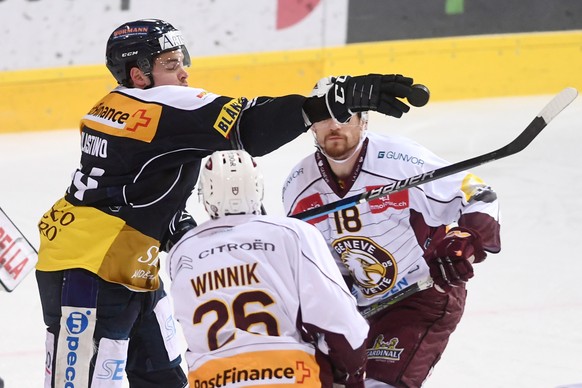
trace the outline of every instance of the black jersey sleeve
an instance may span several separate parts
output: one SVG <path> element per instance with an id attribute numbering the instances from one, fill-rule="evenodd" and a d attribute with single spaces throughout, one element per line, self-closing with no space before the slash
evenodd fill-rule
<path id="1" fill-rule="evenodd" d="M 254 156 L 262 156 L 275 150 L 294 139 L 303 133 L 308 129 L 304 120 L 302 107 L 306 97 L 299 95 L 288 95 L 276 98 L 266 97 L 258 97 L 249 102 L 242 115 L 239 127 L 239 131 L 240 139 L 245 150 Z"/>

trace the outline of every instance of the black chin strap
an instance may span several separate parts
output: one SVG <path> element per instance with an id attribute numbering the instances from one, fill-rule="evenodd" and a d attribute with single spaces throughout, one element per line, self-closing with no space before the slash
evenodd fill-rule
<path id="1" fill-rule="evenodd" d="M 148 73 L 146 74 L 150 81 L 150 84 L 147 86 L 143 88 L 145 89 L 149 89 L 153 87 L 154 87 L 154 80 L 152 75 L 150 74 L 152 73 Z"/>
<path id="2" fill-rule="evenodd" d="M 153 87 L 154 87 L 154 80 L 152 74 L 151 74 L 153 67 L 149 60 L 146 58 L 142 57 L 137 60 L 137 66 L 144 74 L 144 75 L 148 77 L 150 81 L 150 85 L 149 85 L 143 88 L 145 89 L 149 89 Z"/>

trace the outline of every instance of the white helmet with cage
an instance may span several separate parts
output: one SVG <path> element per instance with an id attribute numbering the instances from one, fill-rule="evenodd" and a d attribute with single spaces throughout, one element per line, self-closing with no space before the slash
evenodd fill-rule
<path id="1" fill-rule="evenodd" d="M 217 151 L 212 154 L 202 169 L 199 185 L 199 196 L 211 218 L 218 218 L 226 215 L 241 214 L 261 214 L 261 209 L 264 191 L 263 177 L 255 161 L 245 150 L 231 150 L 229 151 Z"/>

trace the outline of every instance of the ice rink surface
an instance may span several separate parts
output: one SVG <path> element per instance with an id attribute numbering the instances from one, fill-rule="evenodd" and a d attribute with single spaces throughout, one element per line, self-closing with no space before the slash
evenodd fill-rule
<path id="1" fill-rule="evenodd" d="M 498 192 L 502 213 L 502 251 L 475 267 L 475 277 L 468 284 L 469 295 L 465 314 L 425 388 L 531 388 L 582 387 L 582 262 L 579 241 L 582 235 L 582 97 L 578 97 L 521 153 L 472 169 Z M 487 99 L 442 103 L 429 103 L 425 108 L 415 108 L 401 120 L 372 114 L 369 129 L 381 133 L 403 135 L 414 139 L 453 163 L 500 148 L 515 138 L 553 96 L 545 96 Z M 0 135 L 0 205 L 34 245 L 38 246 L 36 224 L 40 217 L 64 192 L 80 156 L 78 130 L 64 130 Z M 13 293 L 0 292 L 0 375 L 5 381 L 5 388 L 33 388 L 42 386 L 44 374 L 44 328 L 34 275 L 30 274 Z M 266 180 L 265 206 L 269 214 L 283 214 L 280 193 L 284 178 L 299 158 L 313 151 L 311 134 L 304 134 L 300 138 L 269 155 L 258 159 Z M 199 220 L 207 218 L 195 195 L 188 206 Z"/>

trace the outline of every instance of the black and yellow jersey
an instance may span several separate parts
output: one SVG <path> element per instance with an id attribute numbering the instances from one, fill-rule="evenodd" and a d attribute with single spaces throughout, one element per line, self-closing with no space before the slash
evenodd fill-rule
<path id="1" fill-rule="evenodd" d="M 161 86 L 150 89 L 117 88 L 105 96 L 82 118 L 80 126 L 80 165 L 73 174 L 72 181 L 63 198 L 59 199 L 42 217 L 39 223 L 40 239 L 38 270 L 53 271 L 71 268 L 84 268 L 111 282 L 119 283 L 136 290 L 151 290 L 158 288 L 159 244 L 173 215 L 184 207 L 197 181 L 202 159 L 216 150 L 244 147 L 253 155 L 261 155 L 270 152 L 291 140 L 306 130 L 301 109 L 305 97 L 293 95 L 277 98 L 261 97 L 251 100 L 221 96 L 201 89 L 178 86 Z"/>

